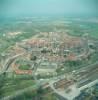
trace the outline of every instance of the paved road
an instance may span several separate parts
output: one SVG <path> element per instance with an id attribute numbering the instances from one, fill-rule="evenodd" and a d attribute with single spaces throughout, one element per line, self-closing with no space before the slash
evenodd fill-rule
<path id="1" fill-rule="evenodd" d="M 6 72 L 14 60 L 18 57 L 24 54 L 25 53 L 21 53 L 21 54 L 16 55 L 7 59 L 3 67 L 3 69 L 1 73 L 0 71 L 0 75 Z"/>

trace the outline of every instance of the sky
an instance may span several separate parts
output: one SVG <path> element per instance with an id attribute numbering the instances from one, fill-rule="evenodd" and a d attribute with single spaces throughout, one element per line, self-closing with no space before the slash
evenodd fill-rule
<path id="1" fill-rule="evenodd" d="M 60 14 L 70 15 L 74 14 L 75 15 L 80 15 L 87 14 L 85 15 L 89 14 L 88 15 L 90 14 L 96 16 L 96 15 L 98 12 L 97 13 L 98 0 L 0 0 L 0 16 L 24 16 L 24 15 L 26 16 L 39 14 L 40 16 L 40 14 L 43 15 L 47 14 L 49 15 L 53 15 L 57 14 L 62 15 Z"/>

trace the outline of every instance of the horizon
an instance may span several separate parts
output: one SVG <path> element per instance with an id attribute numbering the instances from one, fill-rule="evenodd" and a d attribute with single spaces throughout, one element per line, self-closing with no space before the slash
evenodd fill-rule
<path id="1" fill-rule="evenodd" d="M 25 16 L 23 17 L 30 16 L 48 16 L 46 15 L 53 16 L 57 15 L 72 16 L 92 16 L 96 17 L 98 15 L 97 6 L 98 3 L 97 0 L 18 0 L 20 1 L 12 0 L 1 0 L 0 3 L 0 16 L 3 17 L 10 17 Z"/>

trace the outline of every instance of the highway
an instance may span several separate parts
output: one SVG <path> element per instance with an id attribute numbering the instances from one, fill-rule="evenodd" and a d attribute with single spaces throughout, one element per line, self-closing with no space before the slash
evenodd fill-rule
<path id="1" fill-rule="evenodd" d="M 24 54 L 25 53 L 21 53 L 21 54 L 16 55 L 7 59 L 3 67 L 3 69 L 1 73 L 0 71 L 0 75 L 6 72 L 14 60 L 18 57 Z"/>

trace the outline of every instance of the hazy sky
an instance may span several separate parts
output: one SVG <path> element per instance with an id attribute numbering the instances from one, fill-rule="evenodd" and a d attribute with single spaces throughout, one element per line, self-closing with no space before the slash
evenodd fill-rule
<path id="1" fill-rule="evenodd" d="M 96 15 L 97 11 L 98 2 L 97 2 L 98 0 L 0 0 L 0 16 L 13 16 L 20 15 L 20 16 L 24 15 L 28 15 L 43 14 L 41 15 L 47 14 L 51 14 L 49 15 L 56 14 L 66 14 L 64 15 L 71 14 L 81 14 L 79 15 L 86 14 L 91 14 Z"/>

